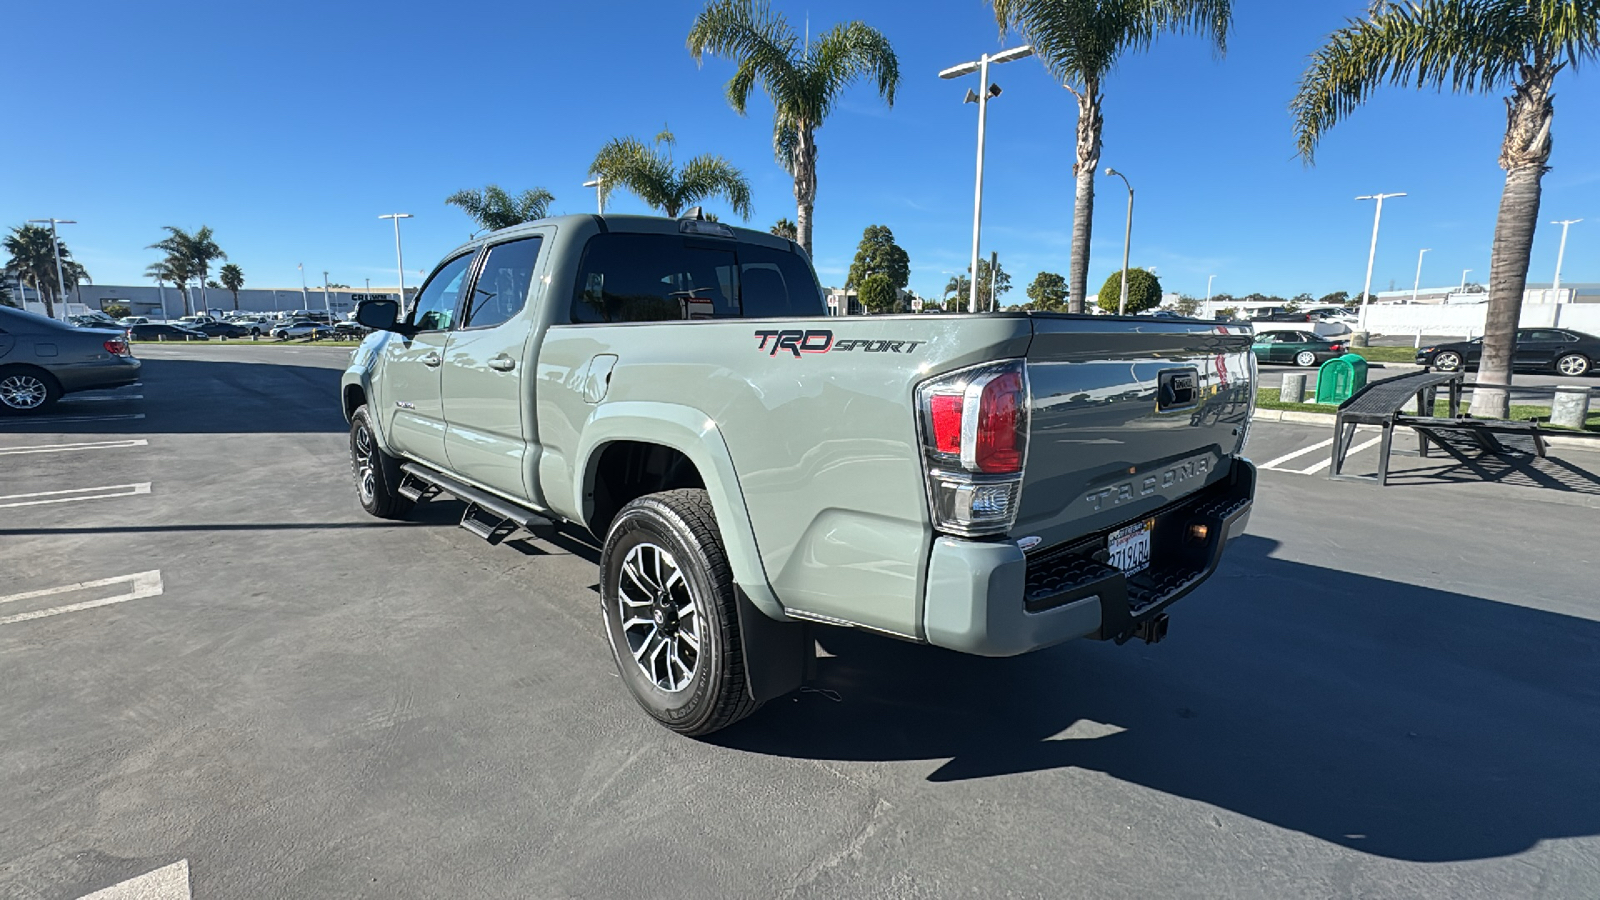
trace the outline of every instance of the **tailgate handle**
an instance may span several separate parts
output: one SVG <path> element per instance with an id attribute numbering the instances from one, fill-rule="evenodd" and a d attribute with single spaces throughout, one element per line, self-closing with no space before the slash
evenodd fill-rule
<path id="1" fill-rule="evenodd" d="M 1185 408 L 1195 404 L 1199 397 L 1199 382 L 1198 371 L 1193 368 L 1162 371 L 1158 377 L 1158 411 L 1162 411 Z"/>

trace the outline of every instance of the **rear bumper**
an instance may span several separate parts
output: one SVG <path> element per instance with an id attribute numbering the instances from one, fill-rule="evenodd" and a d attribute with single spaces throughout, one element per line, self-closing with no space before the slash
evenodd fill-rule
<path id="1" fill-rule="evenodd" d="M 961 652 L 985 656 L 1013 656 L 1082 636 L 1124 642 L 1142 625 L 1205 581 L 1218 568 L 1226 543 L 1246 530 L 1257 477 L 1251 462 L 1235 458 L 1227 479 L 1155 512 L 1151 568 L 1130 577 L 1103 563 L 1106 532 L 1026 555 L 1012 542 L 984 542 L 945 537 L 935 540 L 930 559 L 924 609 L 925 634 L 930 643 Z M 1207 525 L 1208 536 L 1202 541 L 1187 536 L 1192 525 Z"/>
<path id="2" fill-rule="evenodd" d="M 95 361 L 61 366 L 44 366 L 57 378 L 65 394 L 85 390 L 119 387 L 134 383 L 138 380 L 142 363 L 138 358 L 131 357 L 112 357 Z"/>

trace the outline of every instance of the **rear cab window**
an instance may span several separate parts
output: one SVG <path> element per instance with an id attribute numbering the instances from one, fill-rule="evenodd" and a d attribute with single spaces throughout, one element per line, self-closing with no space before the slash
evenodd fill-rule
<path id="1" fill-rule="evenodd" d="M 646 234 L 613 232 L 594 236 L 586 243 L 574 291 L 571 318 L 572 323 L 611 323 L 769 317 L 818 317 L 826 312 L 820 288 L 807 261 L 799 253 L 748 243 L 688 234 Z"/>

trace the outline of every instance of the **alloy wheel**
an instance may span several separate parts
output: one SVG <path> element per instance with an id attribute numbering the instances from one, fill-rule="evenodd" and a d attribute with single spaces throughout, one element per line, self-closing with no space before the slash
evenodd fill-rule
<path id="1" fill-rule="evenodd" d="M 375 492 L 375 470 L 378 463 L 375 444 L 367 427 L 363 424 L 357 427 L 354 438 L 356 477 L 358 489 L 363 504 L 370 504 L 373 500 Z"/>
<path id="2" fill-rule="evenodd" d="M 1434 359 L 1434 367 L 1440 371 L 1454 371 L 1460 367 L 1461 361 L 1459 355 L 1453 352 L 1445 352 L 1437 355 Z"/>
<path id="3" fill-rule="evenodd" d="M 11 375 L 0 380 L 0 403 L 11 409 L 22 410 L 30 410 L 38 408 L 44 404 L 49 395 L 47 386 L 42 379 L 34 375 L 25 373 Z"/>
<path id="4" fill-rule="evenodd" d="M 1296 363 L 1302 367 L 1309 367 L 1313 365 L 1315 361 L 1315 355 L 1310 351 L 1301 351 L 1296 357 Z"/>
<path id="5" fill-rule="evenodd" d="M 703 617 L 699 605 L 672 554 L 655 543 L 643 542 L 630 549 L 623 563 L 618 588 L 622 632 L 634 662 L 650 681 L 660 689 L 672 693 L 684 690 L 694 679 L 701 658 Z"/>
<path id="6" fill-rule="evenodd" d="M 1571 376 L 1580 376 L 1586 374 L 1590 367 L 1589 359 L 1576 354 L 1571 354 L 1558 360 L 1557 367 L 1561 374 Z"/>

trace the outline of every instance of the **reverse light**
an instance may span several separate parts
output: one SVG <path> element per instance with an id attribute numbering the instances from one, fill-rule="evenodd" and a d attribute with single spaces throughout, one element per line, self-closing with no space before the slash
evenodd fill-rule
<path id="1" fill-rule="evenodd" d="M 928 381 L 917 389 L 918 422 L 932 518 L 938 530 L 963 537 L 1005 533 L 1015 522 L 1026 455 L 1029 413 L 1025 362 L 1015 360 L 958 371 Z"/>

